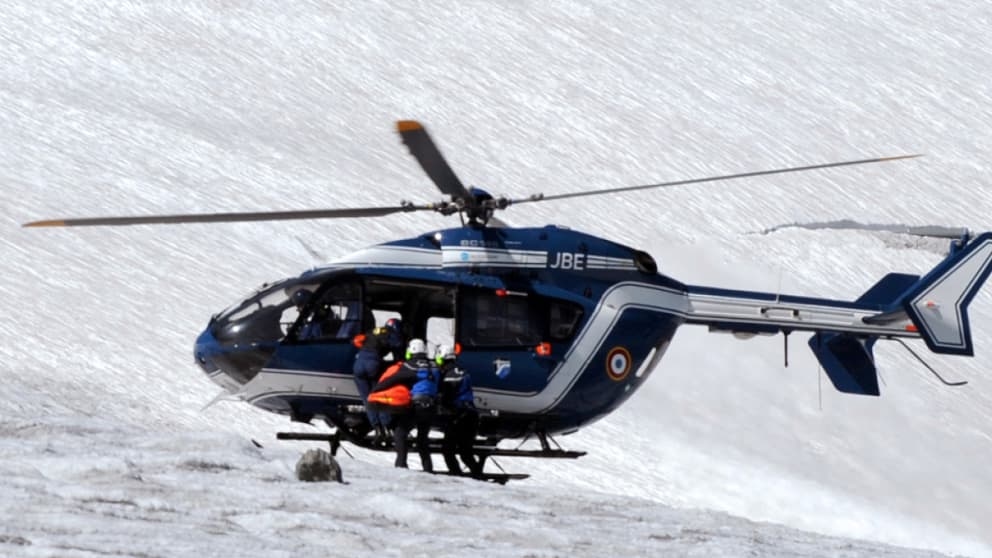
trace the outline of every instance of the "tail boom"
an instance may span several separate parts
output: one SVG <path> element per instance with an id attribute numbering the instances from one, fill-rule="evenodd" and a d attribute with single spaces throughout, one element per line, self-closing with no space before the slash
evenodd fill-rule
<path id="1" fill-rule="evenodd" d="M 882 309 L 878 304 L 778 295 L 770 293 L 739 291 L 690 286 L 688 290 L 689 310 L 685 323 L 707 325 L 711 331 L 735 333 L 741 335 L 787 333 L 795 331 L 829 332 L 846 333 L 875 337 L 919 337 L 920 335 L 907 316 L 892 315 L 891 319 L 883 320 L 871 319 L 880 315 Z"/>
<path id="2" fill-rule="evenodd" d="M 887 275 L 854 302 L 778 295 L 769 293 L 727 290 L 693 286 L 686 286 L 688 307 L 684 323 L 707 325 L 711 331 L 732 333 L 739 337 L 808 331 L 814 332 L 809 345 L 837 389 L 842 392 L 872 395 L 880 395 L 872 348 L 877 339 L 922 338 L 932 352 L 970 356 L 974 354 L 967 308 L 992 271 L 992 233 L 984 233 L 972 241 L 955 244 L 949 256 L 923 277 L 894 273 Z"/>
<path id="3" fill-rule="evenodd" d="M 726 331 L 742 337 L 760 334 L 790 333 L 794 331 L 813 331 L 808 344 L 836 389 L 845 393 L 879 396 L 880 392 L 872 348 L 878 338 L 919 338 L 920 334 L 904 313 L 883 312 L 880 305 L 869 300 L 870 291 L 854 302 L 770 295 L 766 293 L 749 293 L 737 291 L 719 291 L 689 287 L 690 315 L 685 322 L 709 325 L 710 331 Z M 888 275 L 873 290 L 890 280 Z M 886 319 L 872 319 L 884 314 Z"/>

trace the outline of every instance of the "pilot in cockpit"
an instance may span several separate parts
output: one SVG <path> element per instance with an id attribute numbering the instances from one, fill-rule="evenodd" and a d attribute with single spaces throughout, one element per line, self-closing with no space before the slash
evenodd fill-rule
<path id="1" fill-rule="evenodd" d="M 315 311 L 313 315 L 300 327 L 297 336 L 299 340 L 307 340 L 320 338 L 322 334 L 322 320 L 318 319 L 318 311 Z M 299 314 L 302 314 L 306 305 L 312 296 L 312 293 L 306 289 L 299 289 L 292 296 L 293 301 Z"/>

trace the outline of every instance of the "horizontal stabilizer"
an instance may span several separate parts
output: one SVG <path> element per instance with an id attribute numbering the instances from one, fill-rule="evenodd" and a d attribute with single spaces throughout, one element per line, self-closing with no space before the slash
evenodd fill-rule
<path id="1" fill-rule="evenodd" d="M 876 339 L 872 337 L 861 339 L 848 334 L 818 332 L 810 338 L 809 344 L 834 386 L 839 392 L 876 396 L 880 395 L 877 373 L 872 352 L 872 347 Z"/>
<path id="2" fill-rule="evenodd" d="M 862 321 L 867 324 L 878 325 L 884 326 L 898 322 L 902 322 L 909 319 L 908 314 L 901 309 L 889 312 L 885 312 L 862 318 Z"/>

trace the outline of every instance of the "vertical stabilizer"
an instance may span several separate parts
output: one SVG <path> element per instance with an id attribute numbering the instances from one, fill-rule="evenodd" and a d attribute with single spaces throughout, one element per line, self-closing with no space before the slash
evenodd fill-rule
<path id="1" fill-rule="evenodd" d="M 932 352 L 972 356 L 974 353 L 967 311 L 968 306 L 992 271 L 992 233 L 984 233 L 960 250 L 954 253 L 921 279 L 902 299 L 902 306 Z"/>

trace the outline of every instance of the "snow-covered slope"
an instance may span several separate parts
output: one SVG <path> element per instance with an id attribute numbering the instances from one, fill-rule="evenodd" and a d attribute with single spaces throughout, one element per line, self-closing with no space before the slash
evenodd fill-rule
<path id="1" fill-rule="evenodd" d="M 369 220 L 83 230 L 23 230 L 18 224 L 45 217 L 362 206 L 439 197 L 392 131 L 396 118 L 424 120 L 463 180 L 501 194 L 557 193 L 880 155 L 926 153 L 909 161 L 514 208 L 502 218 L 515 225 L 561 224 L 644 248 L 658 259 L 664 272 L 688 283 L 854 298 L 888 271 L 923 272 L 940 259 L 931 248 L 894 235 L 785 229 L 768 235 L 752 234 L 782 223 L 836 220 L 991 227 L 987 154 L 992 146 L 990 13 L 981 1 L 946 7 L 915 3 L 586 3 L 488 5 L 442 2 L 405 6 L 373 1 L 353 7 L 260 1 L 246 6 L 226 3 L 8 2 L 0 6 L 0 196 L 3 206 L 0 367 L 4 492 L 12 494 L 0 535 L 3 552 L 48 555 L 119 551 L 103 539 L 73 546 L 76 536 L 110 526 L 120 540 L 137 540 L 148 522 L 161 521 L 160 536 L 234 529 L 260 533 L 271 554 L 297 549 L 295 535 L 316 548 L 382 552 L 366 535 L 336 543 L 308 526 L 372 516 L 414 532 L 411 521 L 378 510 L 406 509 L 413 516 L 447 491 L 469 495 L 432 507 L 431 515 L 473 513 L 473 529 L 501 529 L 489 542 L 533 528 L 533 540 L 500 547 L 502 554 L 611 554 L 614 544 L 632 553 L 695 552 L 694 538 L 717 541 L 707 554 L 880 554 L 884 548 L 858 543 L 846 551 L 805 533 L 731 519 L 719 512 L 825 534 L 973 555 L 992 555 L 988 515 L 992 493 L 992 287 L 981 292 L 972 304 L 976 358 L 928 358 L 942 373 L 972 381 L 966 388 L 945 389 L 898 346 L 882 344 L 875 350 L 885 383 L 881 399 L 841 396 L 821 377 L 803 339 L 791 339 L 790 368 L 782 368 L 782 337 L 744 341 L 684 328 L 647 386 L 616 414 L 560 442 L 591 454 L 575 463 L 519 462 L 504 465 L 535 473 L 531 481 L 503 490 L 393 472 L 386 456 L 360 453 L 343 464 L 355 482 L 317 504 L 310 490 L 285 482 L 299 448 L 269 441 L 285 420 L 232 403 L 200 410 L 217 392 L 191 363 L 190 344 L 209 316 L 261 283 L 317 265 L 300 240 L 332 259 L 365 245 L 453 224 L 432 214 Z M 193 515 L 186 482 L 218 487 L 215 517 Z M 628 548 L 622 527 L 637 521 L 674 526 Z M 222 553 L 210 537 L 190 537 L 192 550 Z M 144 493 L 127 475 L 160 478 L 159 488 Z M 438 533 L 455 550 L 489 545 Z M 392 491 L 396 499 L 355 504 L 377 490 Z M 264 452 L 239 443 L 233 433 L 263 441 Z M 190 518 L 180 522 L 153 517 L 162 508 Z M 664 506 L 717 510 L 679 513 Z M 603 495 L 569 496 L 587 488 Z"/>

